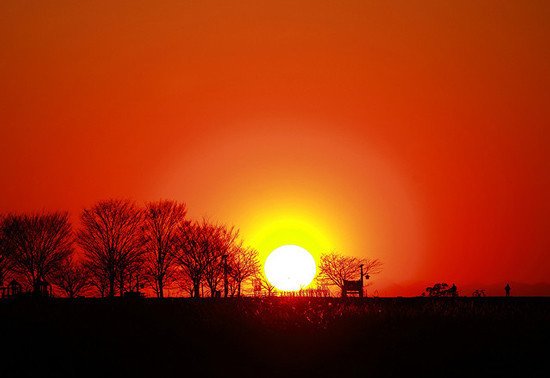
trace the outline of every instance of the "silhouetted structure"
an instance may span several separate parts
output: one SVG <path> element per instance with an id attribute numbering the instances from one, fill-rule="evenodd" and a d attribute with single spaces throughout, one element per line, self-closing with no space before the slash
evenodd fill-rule
<path id="1" fill-rule="evenodd" d="M 144 293 L 139 290 L 145 286 L 142 284 L 140 284 L 139 275 L 136 275 L 136 280 L 134 285 L 133 283 L 133 279 L 131 275 L 129 280 L 130 284 L 130 290 L 125 292 L 124 294 L 124 298 L 141 298 L 145 297 Z"/>
<path id="2" fill-rule="evenodd" d="M 7 298 L 17 296 L 21 294 L 22 292 L 22 287 L 20 283 L 14 279 L 5 287 L 1 287 L 0 289 L 2 294 L 2 298 Z"/>
<path id="3" fill-rule="evenodd" d="M 333 285 L 338 287 L 341 291 L 342 296 L 344 296 L 344 290 L 347 293 L 363 293 L 364 286 L 356 280 L 352 280 L 357 276 L 357 271 L 361 269 L 363 273 L 359 281 L 361 281 L 363 276 L 368 279 L 370 275 L 377 274 L 381 271 L 382 263 L 377 259 L 359 258 L 351 256 L 346 256 L 335 252 L 321 255 L 320 259 L 318 281 L 326 285 Z"/>
<path id="4" fill-rule="evenodd" d="M 350 294 L 357 294 L 361 299 L 363 296 L 363 279 L 364 275 L 363 270 L 363 264 L 360 264 L 360 280 L 344 280 L 344 284 L 342 290 L 342 297 L 346 297 Z M 370 278 L 368 274 L 364 276 L 366 279 Z"/>
<path id="5" fill-rule="evenodd" d="M 511 288 L 509 284 L 507 283 L 504 289 L 505 289 L 505 293 L 506 297 L 509 297 L 510 295 Z"/>

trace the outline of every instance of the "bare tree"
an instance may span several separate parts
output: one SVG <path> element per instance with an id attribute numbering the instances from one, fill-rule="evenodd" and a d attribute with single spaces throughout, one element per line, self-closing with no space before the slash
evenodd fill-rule
<path id="1" fill-rule="evenodd" d="M 33 292 L 38 293 L 42 282 L 48 280 L 52 274 L 56 272 L 62 261 L 70 255 L 72 251 L 73 238 L 71 226 L 67 212 L 53 212 L 53 213 L 10 215 L 6 216 L 3 222 L 2 232 L 4 239 L 4 248 L 11 251 L 9 256 L 12 260 L 14 272 L 22 276 L 29 286 L 33 287 Z"/>
<path id="2" fill-rule="evenodd" d="M 377 259 L 359 258 L 350 256 L 346 256 L 335 252 L 321 255 L 319 269 L 319 280 L 326 285 L 335 285 L 342 291 L 344 287 L 344 281 L 361 279 L 360 274 L 360 266 L 363 265 L 363 273 L 367 279 L 371 275 L 380 273 L 382 269 L 382 262 Z"/>
<path id="3" fill-rule="evenodd" d="M 241 296 L 242 283 L 247 279 L 256 276 L 260 271 L 260 266 L 258 254 L 258 251 L 252 248 L 243 246 L 241 241 L 241 243 L 235 246 L 228 257 L 228 273 L 235 285 L 235 290 L 237 297 Z"/>
<path id="4" fill-rule="evenodd" d="M 185 296 L 194 297 L 194 287 L 193 283 L 188 274 L 182 269 L 178 266 L 175 273 L 176 279 L 175 278 L 176 285 L 180 292 Z"/>
<path id="5" fill-rule="evenodd" d="M 456 285 L 449 286 L 447 283 L 443 282 L 444 283 L 436 283 L 431 287 L 427 287 L 422 295 L 422 296 L 437 297 L 449 296 L 454 297 L 458 296 L 458 291 Z"/>
<path id="6" fill-rule="evenodd" d="M 176 253 L 178 246 L 178 231 L 184 222 L 187 211 L 185 204 L 181 204 L 174 201 L 162 201 L 146 203 L 145 211 L 143 233 L 145 248 L 145 258 L 144 271 L 147 280 L 155 292 L 158 298 L 163 298 L 165 286 L 170 285 L 175 279 L 175 271 Z"/>
<path id="7" fill-rule="evenodd" d="M 62 262 L 56 273 L 52 275 L 52 282 L 70 298 L 74 298 L 80 295 L 88 289 L 91 285 L 89 272 L 82 264 L 75 261 L 72 256 L 70 256 Z"/>
<path id="8" fill-rule="evenodd" d="M 262 272 L 257 272 L 253 277 L 255 284 L 259 285 L 262 290 L 268 295 L 266 296 L 271 296 L 275 293 L 276 287 L 272 284 L 269 281 L 266 277 Z"/>
<path id="9" fill-rule="evenodd" d="M 0 215 L 0 287 L 5 285 L 3 284 L 7 279 L 13 268 L 12 248 L 9 247 L 7 236 L 4 231 L 4 228 L 7 223 L 5 216 Z"/>
<path id="10" fill-rule="evenodd" d="M 89 279 L 90 286 L 95 288 L 99 294 L 101 298 L 106 297 L 109 293 L 109 279 L 107 273 L 103 267 L 90 261 L 84 261 L 83 266 L 86 269 Z"/>
<path id="11" fill-rule="evenodd" d="M 204 250 L 206 246 L 202 239 L 202 234 L 201 229 L 204 226 L 196 222 L 188 221 L 179 226 L 178 233 L 178 241 L 179 247 L 176 255 L 178 265 L 180 268 L 180 274 L 184 277 L 184 281 L 190 282 L 192 287 L 190 291 L 192 297 L 196 298 L 200 297 L 200 284 L 203 278 L 204 272 L 208 263 L 208 255 Z M 203 219 L 203 224 L 206 222 Z"/>
<path id="12" fill-rule="evenodd" d="M 212 225 L 207 232 L 209 233 L 208 237 L 210 246 L 208 253 L 210 254 L 210 262 L 206 267 L 204 274 L 204 278 L 209 289 L 211 295 L 213 298 L 224 278 L 225 262 L 234 249 L 234 244 L 238 236 L 239 231 L 233 227 L 227 227 L 224 225 Z"/>
<path id="13" fill-rule="evenodd" d="M 124 295 L 125 284 L 129 277 L 138 273 L 142 263 L 143 251 L 142 225 L 143 217 L 143 212 L 135 206 L 133 202 L 126 200 L 108 200 L 100 202 L 88 209 L 84 209 L 81 218 L 82 227 L 78 233 L 78 242 L 84 251 L 86 259 L 86 266 L 98 277 L 105 277 L 108 283 L 108 295 L 114 298 L 116 291 L 116 286 L 118 282 L 118 291 L 120 296 Z"/>
<path id="14" fill-rule="evenodd" d="M 231 238 L 234 233 L 231 228 L 229 230 L 222 226 L 211 224 L 204 219 L 201 221 L 186 222 L 179 227 L 179 248 L 176 255 L 178 264 L 183 274 L 187 276 L 192 283 L 193 287 L 193 297 L 201 297 L 200 285 L 204 279 L 207 283 L 213 296 L 221 279 L 220 270 L 222 265 L 221 260 L 226 242 Z"/>

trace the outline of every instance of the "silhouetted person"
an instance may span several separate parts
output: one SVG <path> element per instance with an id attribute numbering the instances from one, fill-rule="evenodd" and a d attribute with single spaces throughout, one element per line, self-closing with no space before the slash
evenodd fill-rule
<path id="1" fill-rule="evenodd" d="M 511 288 L 509 284 L 507 283 L 504 289 L 505 289 L 506 297 L 509 297 L 510 296 L 510 292 Z"/>

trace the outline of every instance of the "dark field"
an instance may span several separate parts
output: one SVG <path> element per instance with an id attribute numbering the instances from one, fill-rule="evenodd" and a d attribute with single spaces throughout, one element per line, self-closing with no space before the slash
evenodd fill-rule
<path id="1" fill-rule="evenodd" d="M 484 377 L 488 376 L 549 377 L 550 298 L 410 298 L 357 300 L 289 298 L 248 299 L 210 300 L 171 299 L 160 301 L 149 299 L 135 301 L 87 299 L 71 301 L 61 299 L 38 302 L 24 299 L 0 302 L 0 342 L 4 350 L 1 355 L 0 377 L 23 376 L 149 376 L 153 377 L 184 376 L 301 376 L 373 376 L 439 376 Z"/>

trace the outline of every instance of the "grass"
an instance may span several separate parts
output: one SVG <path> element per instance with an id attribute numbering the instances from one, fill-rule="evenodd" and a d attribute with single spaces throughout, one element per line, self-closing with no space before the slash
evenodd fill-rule
<path id="1" fill-rule="evenodd" d="M 131 301 L 90 299 L 69 300 L 59 299 L 45 301 L 17 300 L 0 302 L 0 342 L 5 351 L 1 356 L 0 376 L 149 376 L 153 377 L 184 376 L 241 376 L 316 376 L 439 376 L 443 377 L 510 376 L 550 376 L 545 363 L 550 337 L 550 298 L 487 298 L 390 298 L 364 299 L 308 298 L 222 299 L 214 300 L 168 299 L 160 301 L 153 299 Z"/>

